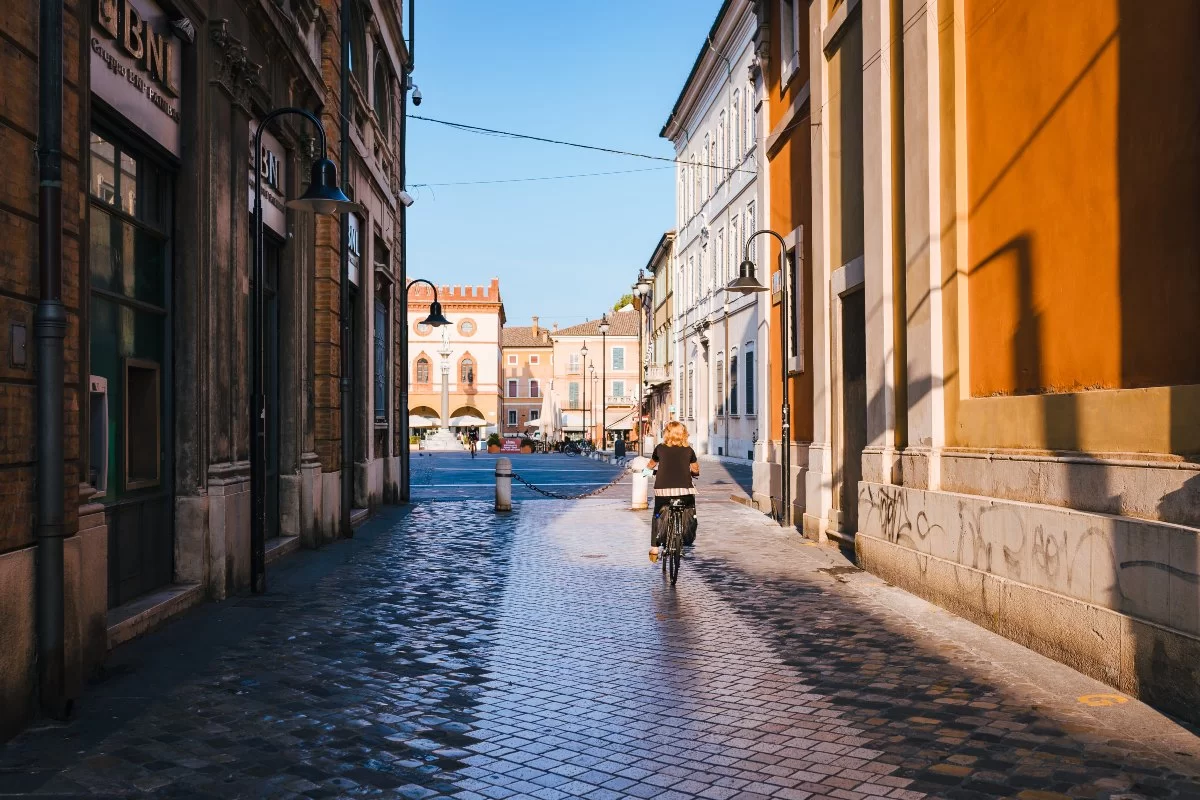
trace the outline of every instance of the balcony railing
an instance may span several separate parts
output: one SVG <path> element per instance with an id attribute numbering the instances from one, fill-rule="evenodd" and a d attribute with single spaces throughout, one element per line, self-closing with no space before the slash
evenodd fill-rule
<path id="1" fill-rule="evenodd" d="M 658 365 L 651 365 L 646 368 L 646 382 L 648 385 L 655 386 L 671 382 L 671 376 L 666 367 Z"/>
<path id="2" fill-rule="evenodd" d="M 606 396 L 605 400 L 608 406 L 631 406 L 636 404 L 637 400 L 636 396 L 626 395 L 621 395 L 619 396 Z"/>

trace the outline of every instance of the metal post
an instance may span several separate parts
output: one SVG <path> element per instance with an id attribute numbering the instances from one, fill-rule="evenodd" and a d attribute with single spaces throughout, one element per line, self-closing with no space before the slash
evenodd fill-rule
<path id="1" fill-rule="evenodd" d="M 752 263 L 750 256 L 752 242 L 759 235 L 768 234 L 777 240 L 781 249 L 780 258 L 781 278 L 780 355 L 782 379 L 781 390 L 781 457 L 782 477 L 780 522 L 782 526 L 790 526 L 792 521 L 790 474 L 790 419 L 788 351 L 789 338 L 788 333 L 788 318 L 790 314 L 790 272 L 786 241 L 780 234 L 768 229 L 757 230 L 746 239 L 744 260 Z"/>
<path id="2" fill-rule="evenodd" d="M 407 248 L 407 206 L 400 202 L 400 262 L 398 270 L 399 285 L 406 288 L 398 309 L 399 327 L 402 332 L 399 343 L 399 358 L 401 365 L 399 378 L 400 398 L 397 421 L 400 432 L 400 476 L 399 503 L 409 503 L 411 490 L 410 471 L 410 439 L 409 406 L 410 371 L 408 339 Z M 415 0 L 409 0 L 409 19 L 408 61 L 405 66 L 401 97 L 401 106 L 399 154 L 399 176 L 401 188 L 406 188 L 406 152 L 407 110 L 409 79 L 414 67 L 415 27 Z"/>
<path id="3" fill-rule="evenodd" d="M 581 435 L 583 443 L 588 440 L 587 409 L 587 385 L 588 387 L 587 359 L 585 353 L 582 358 L 581 376 L 582 390 L 582 406 Z M 586 340 L 583 345 L 586 349 Z"/>
<path id="4" fill-rule="evenodd" d="M 606 331 L 602 331 L 602 348 L 601 352 L 602 372 L 600 387 L 600 394 L 602 402 L 602 411 L 600 423 L 600 445 L 599 450 L 605 450 L 607 442 L 607 415 L 606 411 L 607 397 L 606 368 L 607 364 L 606 351 Z"/>
<path id="5" fill-rule="evenodd" d="M 66 717 L 72 704 L 66 697 L 64 638 L 64 411 L 64 341 L 68 322 L 62 300 L 62 186 L 61 159 L 63 84 L 63 3 L 43 0 L 40 5 L 39 62 L 39 121 L 38 144 L 39 174 L 39 300 L 35 314 L 34 329 L 37 351 L 37 526 L 37 659 L 39 700 L 43 713 L 58 720 Z"/>
<path id="6" fill-rule="evenodd" d="M 307 110 L 289 107 L 272 110 L 259 123 L 255 131 L 254 144 L 254 256 L 251 286 L 250 365 L 252 380 L 250 412 L 251 524 L 251 590 L 255 593 L 265 592 L 265 538 L 267 511 L 266 504 L 266 465 L 267 415 L 265 387 L 265 259 L 263 249 L 264 228 L 261 197 L 261 173 L 262 135 L 268 123 L 280 116 L 294 114 L 307 118 L 317 129 L 322 159 L 327 156 L 327 138 L 319 118 Z"/>
<path id="7" fill-rule="evenodd" d="M 347 539 L 353 536 L 351 517 L 353 497 L 353 436 L 354 416 L 352 387 L 350 376 L 354 347 L 350 322 L 352 314 L 349 269 L 349 213 L 342 213 L 340 223 L 341 260 L 340 265 L 340 362 L 341 371 L 340 394 L 341 420 L 341 508 L 340 518 L 342 533 Z M 341 118 L 340 133 L 340 165 L 343 189 L 349 196 L 350 128 L 350 9 L 350 2 L 342 2 L 340 17 L 341 56 L 340 105 Z"/>
<path id="8" fill-rule="evenodd" d="M 511 460 L 505 457 L 497 458 L 495 469 L 495 511 L 500 512 L 512 511 L 512 474 Z"/>

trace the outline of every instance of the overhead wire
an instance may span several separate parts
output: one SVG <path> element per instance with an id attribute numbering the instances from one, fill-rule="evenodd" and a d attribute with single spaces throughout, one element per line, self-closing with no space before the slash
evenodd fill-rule
<path id="1" fill-rule="evenodd" d="M 479 180 L 431 183 L 416 183 L 410 185 L 414 187 L 439 187 L 514 183 L 558 180 L 628 174 L 672 169 L 671 165 L 638 169 L 622 170 L 562 175 L 523 177 L 502 179 Z"/>
<path id="2" fill-rule="evenodd" d="M 556 139 L 448 121 L 414 114 L 408 118 L 442 125 L 467 132 L 493 136 L 533 141 L 606 153 L 698 167 L 705 167 L 733 172 L 755 172 L 737 167 L 725 167 L 711 163 L 698 163 L 694 165 L 689 161 L 681 159 L 600 146 L 579 143 Z"/>

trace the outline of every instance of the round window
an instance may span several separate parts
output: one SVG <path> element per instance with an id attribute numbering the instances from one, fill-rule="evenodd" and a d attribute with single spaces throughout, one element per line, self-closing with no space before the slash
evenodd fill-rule
<path id="1" fill-rule="evenodd" d="M 428 335 L 432 329 L 431 326 L 423 322 L 418 322 L 415 326 L 416 332 L 421 335 Z"/>
<path id="2" fill-rule="evenodd" d="M 462 335 L 469 336 L 473 335 L 476 329 L 475 323 L 471 320 L 468 319 L 461 322 L 459 326 L 459 330 Z"/>

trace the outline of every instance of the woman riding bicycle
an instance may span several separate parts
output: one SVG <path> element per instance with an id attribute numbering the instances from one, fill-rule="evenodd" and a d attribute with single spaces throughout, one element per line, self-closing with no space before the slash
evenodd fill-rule
<path id="1" fill-rule="evenodd" d="M 650 560 L 657 561 L 660 540 L 659 531 L 664 516 L 662 510 L 672 498 L 683 498 L 685 503 L 686 545 L 694 542 L 696 522 L 695 490 L 692 479 L 700 474 L 697 456 L 688 443 L 688 432 L 686 427 L 678 421 L 671 421 L 666 427 L 662 443 L 656 446 L 646 470 L 656 472 L 654 487 L 655 503 L 651 531 Z"/>

